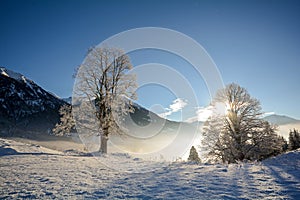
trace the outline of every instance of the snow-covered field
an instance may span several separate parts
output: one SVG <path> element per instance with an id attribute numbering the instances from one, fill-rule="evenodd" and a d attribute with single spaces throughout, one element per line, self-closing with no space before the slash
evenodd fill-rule
<path id="1" fill-rule="evenodd" d="M 97 158 L 87 155 L 78 155 L 72 151 L 60 151 L 48 149 L 38 145 L 19 142 L 0 138 L 0 199 L 5 198 L 11 199 L 20 198 L 28 198 L 49 199 L 56 198 L 63 199 L 67 198 L 72 199 L 94 198 L 99 199 L 300 199 L 300 150 L 291 152 L 265 161 L 261 163 L 246 163 L 226 165 L 218 165 L 202 164 L 198 165 L 181 162 L 170 163 L 145 161 L 122 154 L 111 154 Z"/>

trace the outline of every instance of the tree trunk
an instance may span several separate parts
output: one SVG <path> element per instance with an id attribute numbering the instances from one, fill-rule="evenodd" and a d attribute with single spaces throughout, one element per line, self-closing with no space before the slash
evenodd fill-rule
<path id="1" fill-rule="evenodd" d="M 100 152 L 104 154 L 107 154 L 107 146 L 108 136 L 107 136 L 103 134 L 102 136 L 101 134 L 101 142 L 100 146 L 101 144 L 100 148 Z"/>
<path id="2" fill-rule="evenodd" d="M 107 144 L 109 131 L 108 133 L 108 127 L 106 127 L 101 130 L 103 131 L 101 135 L 101 139 L 100 150 L 99 149 L 100 153 L 107 154 Z"/>

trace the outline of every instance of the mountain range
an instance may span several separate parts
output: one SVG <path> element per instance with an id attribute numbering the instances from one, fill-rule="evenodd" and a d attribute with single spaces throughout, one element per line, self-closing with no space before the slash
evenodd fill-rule
<path id="1" fill-rule="evenodd" d="M 0 133 L 7 136 L 11 135 L 28 133 L 50 133 L 52 129 L 59 120 L 59 108 L 64 105 L 71 104 L 72 98 L 70 97 L 62 99 L 40 87 L 33 81 L 21 74 L 0 66 Z M 138 127 L 145 127 L 151 123 L 160 124 L 163 122 L 163 125 L 167 127 L 178 127 L 179 123 L 163 119 L 154 113 L 136 104 L 133 105 L 135 111 L 126 118 L 126 127 L 133 127 L 134 123 Z"/>
<path id="2" fill-rule="evenodd" d="M 67 104 L 71 104 L 71 97 L 62 99 L 38 86 L 35 82 L 31 80 L 19 73 L 14 72 L 1 66 L 0 71 L 0 135 L 6 136 L 19 135 L 23 135 L 28 133 L 45 134 L 49 134 L 56 123 L 58 123 L 60 118 L 59 111 L 60 107 Z M 159 133 L 166 133 L 170 135 L 175 132 L 182 137 L 182 139 L 187 135 L 193 135 L 199 124 L 193 123 L 176 122 L 165 119 L 135 103 L 134 106 L 134 112 L 129 115 L 125 119 L 125 125 L 130 131 L 131 137 L 142 137 L 146 138 L 153 137 Z M 263 118 L 273 124 L 277 124 L 279 127 L 279 133 L 285 137 L 287 137 L 290 129 L 295 128 L 300 130 L 300 121 L 287 116 L 279 115 L 271 115 Z M 182 134 L 178 134 L 178 129 Z"/>
<path id="3" fill-rule="evenodd" d="M 60 120 L 59 110 L 62 105 L 70 104 L 71 98 L 62 99 L 38 86 L 36 83 L 23 75 L 1 67 L 0 72 L 0 136 L 13 136 L 30 138 L 34 139 L 42 136 L 51 134 L 53 128 Z M 193 141 L 197 132 L 197 126 L 183 122 L 175 122 L 160 117 L 156 114 L 137 104 L 134 104 L 134 112 L 126 116 L 123 126 L 129 130 L 126 137 L 111 137 L 110 141 L 125 151 L 144 153 L 149 153 L 162 147 L 168 147 L 163 149 L 162 153 L 166 158 L 168 154 L 171 156 L 181 155 L 183 150 L 187 151 L 190 149 L 182 149 L 189 147 Z"/>
<path id="4" fill-rule="evenodd" d="M 264 117 L 265 120 L 273 124 L 281 125 L 292 124 L 296 123 L 300 123 L 300 120 L 295 119 L 287 116 L 281 115 L 274 114 Z"/>

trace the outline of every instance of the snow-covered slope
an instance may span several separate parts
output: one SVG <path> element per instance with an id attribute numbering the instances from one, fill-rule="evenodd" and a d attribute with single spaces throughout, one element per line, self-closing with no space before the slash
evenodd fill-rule
<path id="1" fill-rule="evenodd" d="M 203 164 L 197 165 L 181 162 L 170 163 L 145 161 L 131 157 L 125 154 L 112 154 L 98 157 L 69 155 L 64 153 L 51 150 L 38 146 L 13 141 L 0 138 L 0 198 L 14 199 L 25 198 L 51 199 L 55 198 L 64 199 L 180 199 L 298 199 L 300 195 L 300 151 L 293 151 L 260 163 L 245 163 L 225 165 L 215 165 Z M 110 161 L 115 169 L 106 166 Z"/>
<path id="2" fill-rule="evenodd" d="M 43 89 L 31 80 L 20 74 L 2 67 L 0 69 L 0 134 L 12 135 L 21 132 L 46 132 L 53 128 L 54 124 L 58 122 L 59 118 L 58 110 L 62 105 L 66 103 Z"/>

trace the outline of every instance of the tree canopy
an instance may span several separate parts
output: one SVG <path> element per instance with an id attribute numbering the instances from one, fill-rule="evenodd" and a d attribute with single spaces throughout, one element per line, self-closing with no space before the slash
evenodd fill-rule
<path id="1" fill-rule="evenodd" d="M 119 123 L 128 112 L 133 112 L 132 103 L 132 99 L 136 99 L 136 95 L 135 91 L 137 86 L 135 77 L 133 74 L 127 73 L 133 68 L 129 56 L 124 53 L 121 49 L 109 47 L 95 47 L 90 49 L 87 56 L 82 64 L 79 68 L 76 75 L 75 86 L 73 93 L 73 102 L 75 105 L 74 110 L 77 118 L 76 121 L 77 125 L 86 128 L 89 122 L 92 126 L 96 124 L 101 137 L 101 144 L 100 151 L 103 153 L 107 153 L 107 141 L 110 134 L 122 132 L 122 127 L 120 127 Z M 94 127 L 88 129 L 95 129 L 95 125 Z"/>
<path id="2" fill-rule="evenodd" d="M 260 160 L 282 151 L 284 140 L 275 133 L 276 127 L 270 124 L 266 121 L 262 119 L 262 113 L 260 104 L 258 100 L 251 97 L 247 90 L 236 84 L 233 83 L 226 86 L 226 88 L 219 91 L 211 104 L 215 107 L 219 104 L 223 104 L 225 111 L 211 116 L 205 123 L 203 127 L 203 135 L 202 146 L 207 152 L 207 156 L 215 160 L 220 160 L 224 162 L 233 163 L 241 160 Z"/>

